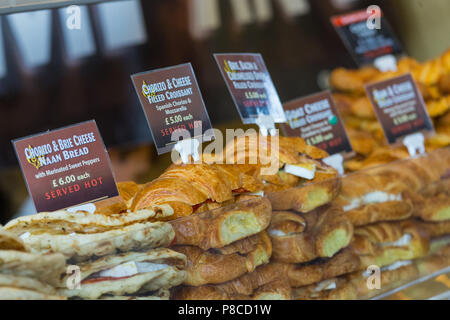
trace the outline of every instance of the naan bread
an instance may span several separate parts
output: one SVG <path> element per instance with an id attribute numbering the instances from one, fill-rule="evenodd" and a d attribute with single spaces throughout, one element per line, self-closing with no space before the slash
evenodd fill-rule
<path id="1" fill-rule="evenodd" d="M 66 263 L 63 254 L 42 254 L 44 255 L 8 250 L 0 250 L 0 274 L 4 275 L 13 276 L 11 275 L 37 279 L 40 281 L 54 286 L 58 284 L 61 275 L 66 271 L 65 267 Z"/>
<path id="2" fill-rule="evenodd" d="M 28 249 L 20 238 L 15 235 L 14 234 L 7 231 L 0 227 L 0 250 L 10 250 L 21 251 L 25 252 L 29 250 Z"/>
<path id="3" fill-rule="evenodd" d="M 83 261 L 88 259 L 93 256 L 103 256 L 127 251 L 149 249 L 159 247 L 166 247 L 173 241 L 175 234 L 170 224 L 165 222 L 148 222 L 146 223 L 138 223 L 104 232 L 88 234 L 80 233 L 55 234 L 49 233 L 40 233 L 34 234 L 32 231 L 30 236 L 25 238 L 24 242 L 30 247 L 32 252 L 37 253 L 59 252 L 65 255 L 67 259 L 72 259 L 75 261 Z"/>
<path id="4" fill-rule="evenodd" d="M 169 288 L 180 284 L 186 279 L 186 274 L 183 270 L 186 265 L 186 256 L 169 249 L 160 248 L 145 252 L 132 252 L 111 256 L 105 256 L 93 262 L 87 262 L 77 265 L 80 267 L 81 277 L 80 289 L 59 289 L 60 294 L 70 297 L 76 297 L 86 299 L 96 299 L 104 295 L 124 296 L 125 295 L 139 295 L 139 293 L 144 293 L 158 290 L 162 288 Z M 131 276 L 114 278 L 100 276 L 99 272 L 110 269 L 127 262 L 146 262 L 165 266 L 162 268 L 157 268 L 153 271 L 135 274 Z"/>
<path id="5" fill-rule="evenodd" d="M 32 215 L 17 218 L 9 222 L 4 229 L 18 235 L 28 232 L 34 233 L 63 234 L 73 233 L 92 234 L 119 229 L 132 224 L 139 223 L 154 222 L 171 215 L 172 212 L 170 207 L 165 208 L 165 205 L 151 207 L 147 210 L 142 210 L 138 213 L 126 212 L 127 213 L 104 214 L 93 214 L 84 211 L 70 212 L 66 210 L 62 210 L 51 212 L 44 212 Z"/>

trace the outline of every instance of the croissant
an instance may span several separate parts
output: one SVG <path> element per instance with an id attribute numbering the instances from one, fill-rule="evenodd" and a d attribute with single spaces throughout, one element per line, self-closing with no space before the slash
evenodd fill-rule
<path id="1" fill-rule="evenodd" d="M 172 249 L 187 256 L 187 278 L 183 284 L 193 286 L 199 286 L 207 284 L 217 284 L 232 280 L 241 276 L 246 273 L 254 271 L 256 267 L 262 264 L 268 263 L 271 255 L 272 248 L 270 239 L 264 231 L 259 234 L 251 237 L 249 240 L 245 239 L 235 242 L 225 249 L 226 254 L 218 252 L 214 250 L 204 251 L 199 248 L 191 246 L 175 246 Z"/>
<path id="2" fill-rule="evenodd" d="M 157 179 L 142 186 L 133 197 L 130 210 L 136 212 L 150 208 L 155 205 L 159 205 L 164 204 L 168 205 L 172 212 L 171 219 L 190 215 L 206 202 L 210 202 L 225 205 L 234 200 L 233 192 L 241 193 L 244 192 L 253 192 L 262 190 L 262 184 L 256 180 L 240 171 L 236 168 L 230 165 L 222 165 L 201 163 L 199 164 L 175 164 L 171 166 Z"/>
<path id="3" fill-rule="evenodd" d="M 450 222 L 448 219 L 447 221 L 439 222 L 418 222 L 418 225 L 427 233 L 429 237 L 434 238 L 436 238 L 449 235 L 450 233 Z"/>
<path id="4" fill-rule="evenodd" d="M 208 285 L 197 287 L 180 287 L 173 289 L 171 298 L 175 300 L 291 300 L 292 292 L 291 288 L 286 281 L 280 280 L 279 279 L 255 289 L 251 294 L 230 294 L 220 288 L 222 287 L 215 285 Z"/>
<path id="5" fill-rule="evenodd" d="M 429 237 L 425 230 L 416 223 L 411 221 L 403 221 L 399 222 L 391 222 L 379 223 L 356 228 L 354 237 L 351 246 L 353 251 L 360 256 L 363 269 L 371 265 L 376 265 L 381 267 L 389 265 L 401 260 L 409 260 L 425 256 L 429 250 Z"/>
<path id="6" fill-rule="evenodd" d="M 219 208 L 215 210 L 196 214 L 170 221 L 175 233 L 175 237 L 174 244 L 181 245 L 188 245 L 197 246 L 204 250 L 215 248 L 221 248 L 234 242 L 258 233 L 266 229 L 269 225 L 271 219 L 272 211 L 270 202 L 265 198 L 257 198 L 244 202 L 239 202 L 230 206 Z"/>
<path id="7" fill-rule="evenodd" d="M 442 221 L 450 221 L 450 179 L 446 178 L 431 184 L 427 186 L 419 192 L 412 195 L 414 206 L 414 210 L 413 215 L 425 221 L 437 222 Z"/>
<path id="8" fill-rule="evenodd" d="M 272 241 L 273 247 L 273 260 L 288 263 L 301 263 L 313 260 L 319 257 L 331 257 L 343 248 L 349 245 L 353 234 L 353 227 L 349 220 L 342 213 L 342 211 L 335 207 L 315 210 L 306 214 L 300 215 L 291 212 L 275 211 L 270 225 L 268 231 Z"/>
<path id="9" fill-rule="evenodd" d="M 349 249 L 344 249 L 333 257 L 324 261 L 319 260 L 312 263 L 298 264 L 289 264 L 273 262 L 273 268 L 277 269 L 282 278 L 286 278 L 291 286 L 294 288 L 301 287 L 346 274 L 360 270 L 361 266 L 359 257 L 356 255 Z"/>
<path id="10" fill-rule="evenodd" d="M 327 280 L 311 285 L 299 288 L 293 290 L 293 299 L 300 300 L 352 300 L 364 298 L 371 298 L 381 293 L 380 290 L 370 290 L 367 284 L 368 276 L 359 271 L 346 276 Z M 387 269 L 381 272 L 380 284 L 382 292 L 399 285 L 404 282 L 417 278 L 419 271 L 415 264 L 409 263 L 393 270 Z"/>
<path id="11" fill-rule="evenodd" d="M 440 180 L 442 175 L 445 173 L 449 165 L 450 150 L 438 150 L 426 156 L 390 164 L 389 166 L 375 167 L 362 172 L 355 173 L 345 177 L 342 180 L 341 192 L 334 202 L 334 204 L 341 207 L 354 225 L 358 226 L 381 221 L 394 221 L 409 218 L 413 212 L 414 193 L 419 192 L 428 185 Z"/>

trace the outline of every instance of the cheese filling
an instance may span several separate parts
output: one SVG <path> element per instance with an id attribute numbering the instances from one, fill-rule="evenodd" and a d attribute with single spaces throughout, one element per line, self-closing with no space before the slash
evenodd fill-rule
<path id="1" fill-rule="evenodd" d="M 289 235 L 284 232 L 280 230 L 269 230 L 269 235 L 281 237 L 284 236 L 286 236 Z"/>
<path id="2" fill-rule="evenodd" d="M 404 260 L 402 261 L 398 261 L 392 264 L 387 266 L 381 267 L 380 271 L 393 271 L 405 266 L 411 265 L 413 262 L 410 260 Z M 362 273 L 363 277 L 367 278 L 368 277 L 372 275 L 373 273 L 368 272 L 368 270 L 367 270 Z"/>
<path id="3" fill-rule="evenodd" d="M 360 207 L 367 204 L 380 203 L 384 203 L 390 201 L 402 201 L 402 195 L 400 194 L 391 194 L 381 191 L 375 191 L 366 194 L 359 198 L 354 198 L 351 202 L 351 203 L 343 207 L 344 212 L 346 212 Z"/>
<path id="4" fill-rule="evenodd" d="M 285 172 L 305 179 L 310 180 L 314 179 L 316 170 L 316 166 L 313 164 L 294 165 L 286 164 L 284 168 Z"/>
<path id="5" fill-rule="evenodd" d="M 410 260 L 405 260 L 403 261 L 399 261 L 387 266 L 385 266 L 381 268 L 381 271 L 392 271 L 398 269 L 402 267 L 407 266 L 412 264 L 412 261 Z"/>
<path id="6" fill-rule="evenodd" d="M 253 196 L 257 196 L 264 197 L 264 191 L 258 191 L 256 192 L 251 192 L 239 193 L 233 192 L 232 195 L 235 196 L 244 195 Z"/>
<path id="7" fill-rule="evenodd" d="M 324 281 L 319 283 L 314 290 L 315 292 L 319 292 L 327 290 L 333 290 L 337 288 L 335 280 L 332 280 L 328 281 Z"/>
<path id="8" fill-rule="evenodd" d="M 401 238 L 394 242 L 389 242 L 381 243 L 381 246 L 388 246 L 399 247 L 408 245 L 412 241 L 412 237 L 410 234 L 406 234 L 401 237 Z"/>
<path id="9" fill-rule="evenodd" d="M 30 237 L 31 233 L 30 235 L 30 232 L 26 232 L 24 233 L 18 237 L 22 239 L 22 240 L 27 238 Z"/>
<path id="10" fill-rule="evenodd" d="M 160 270 L 169 267 L 167 264 L 161 264 L 146 262 L 136 262 L 132 261 L 130 262 L 124 263 L 109 269 L 99 272 L 98 277 L 109 277 L 116 278 L 127 277 L 142 273 L 152 272 Z"/>

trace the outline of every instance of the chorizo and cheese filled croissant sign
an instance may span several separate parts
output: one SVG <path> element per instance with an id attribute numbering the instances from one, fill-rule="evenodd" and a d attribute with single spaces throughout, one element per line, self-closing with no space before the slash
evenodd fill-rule
<path id="1" fill-rule="evenodd" d="M 164 68 L 136 74 L 131 76 L 136 91 L 150 127 L 155 145 L 159 154 L 170 152 L 182 135 L 184 140 L 186 138 L 202 140 L 210 140 L 214 138 L 211 124 L 194 72 L 190 63 Z"/>
<path id="2" fill-rule="evenodd" d="M 373 106 L 378 119 L 381 124 L 386 137 L 389 144 L 397 144 L 399 139 L 418 132 L 424 132 L 430 134 L 434 133 L 434 128 L 425 105 L 422 95 L 421 95 L 411 74 L 407 74 L 393 78 L 383 81 L 367 85 L 365 89 Z"/>
<path id="3" fill-rule="evenodd" d="M 390 54 L 395 55 L 399 55 L 403 54 L 403 49 L 393 32 L 389 24 L 383 15 L 382 11 L 378 9 L 372 10 L 363 10 L 342 15 L 332 17 L 331 22 L 341 38 L 350 53 L 358 65 L 363 65 L 372 64 L 376 58 Z"/>
<path id="4" fill-rule="evenodd" d="M 227 86 L 244 124 L 254 124 L 260 115 L 270 115 L 275 123 L 282 123 L 286 121 L 282 105 L 269 73 L 262 57 L 260 54 L 240 53 L 235 54 L 214 54 L 216 61 Z"/>
<path id="5" fill-rule="evenodd" d="M 297 99 L 287 102 L 283 104 L 287 120 L 287 123 L 281 125 L 284 134 L 288 136 L 298 136 L 304 139 L 309 145 L 313 145 L 326 151 L 331 155 L 339 153 L 347 154 L 351 154 L 353 150 L 348 137 L 342 120 L 336 108 L 331 94 L 328 90 L 320 93 Z"/>
<path id="6" fill-rule="evenodd" d="M 110 161 L 96 123 L 93 120 L 12 141 L 30 194 L 38 212 L 53 211 L 81 204 L 111 197 L 118 196 L 118 191 L 111 168 Z"/>

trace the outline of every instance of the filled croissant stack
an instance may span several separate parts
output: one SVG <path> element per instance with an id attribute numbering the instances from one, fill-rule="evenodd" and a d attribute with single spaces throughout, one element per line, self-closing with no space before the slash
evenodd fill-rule
<path id="1" fill-rule="evenodd" d="M 369 99 L 365 93 L 364 86 L 370 83 L 381 81 L 408 73 L 412 74 L 425 101 L 429 114 L 433 121 L 436 131 L 436 135 L 427 139 L 426 146 L 428 151 L 448 146 L 450 145 L 450 49 L 434 59 L 421 63 L 409 57 L 401 58 L 398 62 L 396 72 L 382 72 L 373 67 L 365 67 L 355 70 L 339 68 L 333 71 L 330 78 L 330 83 L 334 91 L 334 98 L 337 106 L 343 117 L 352 145 L 358 156 L 346 163 L 346 170 L 354 171 L 390 162 L 395 160 L 408 158 L 409 155 L 406 148 L 400 147 L 394 149 L 387 147 L 382 130 Z"/>
<path id="2" fill-rule="evenodd" d="M 435 271 L 450 265 L 450 231 L 449 227 L 450 211 L 448 192 L 448 164 L 450 152 L 447 148 L 421 157 L 359 172 L 343 178 L 341 192 L 333 203 L 344 211 L 345 216 L 350 220 L 354 227 L 354 235 L 351 241 L 350 251 L 359 257 L 359 267 L 357 271 L 316 284 L 295 290 L 293 294 L 295 299 L 353 299 L 372 296 L 378 294 L 379 290 L 371 290 L 368 284 L 372 275 L 367 268 L 374 266 L 380 268 L 381 274 L 380 286 L 385 288 Z"/>
<path id="3" fill-rule="evenodd" d="M 291 299 L 292 295 L 292 288 L 316 282 L 325 278 L 341 274 L 342 270 L 330 270 L 331 260 L 343 262 L 355 258 L 349 251 L 338 253 L 349 244 L 354 229 L 349 221 L 335 208 L 323 207 L 335 198 L 339 190 L 339 180 L 335 170 L 323 163 L 322 159 L 328 156 L 324 151 L 308 145 L 302 139 L 281 137 L 274 138 L 255 135 L 239 136 L 228 143 L 223 153 L 215 158 L 225 159 L 226 163 L 235 163 L 234 167 L 245 174 L 252 177 L 263 186 L 264 195 L 270 200 L 273 211 L 270 223 L 264 233 L 264 240 L 271 244 L 271 257 L 250 271 L 224 281 L 201 287 L 184 287 L 174 291 L 174 297 L 178 299 L 203 299 L 207 298 L 220 299 Z M 204 161 L 212 161 L 210 156 Z M 244 242 L 238 246 L 243 248 Z M 230 247 L 225 250 L 232 252 Z M 217 251 L 222 254 L 223 249 Z"/>

